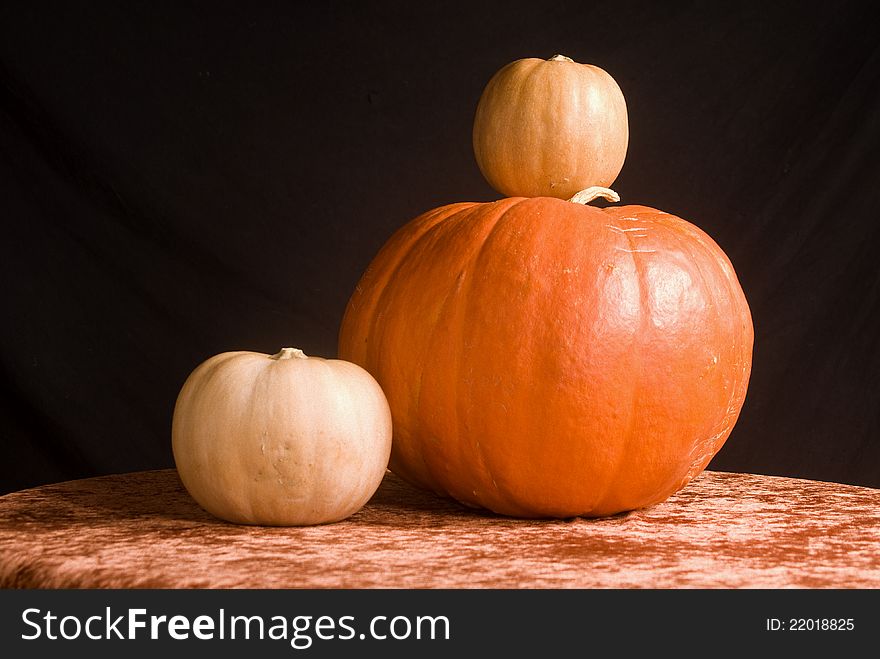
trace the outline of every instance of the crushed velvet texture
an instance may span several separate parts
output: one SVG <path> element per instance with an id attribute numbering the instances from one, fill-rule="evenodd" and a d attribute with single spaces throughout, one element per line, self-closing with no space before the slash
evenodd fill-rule
<path id="1" fill-rule="evenodd" d="M 0 496 L 0 586 L 7 588 L 694 588 L 880 588 L 880 490 L 806 480 L 707 471 L 677 495 L 651 508 L 603 519 L 555 521 L 518 520 L 485 514 L 414 489 L 389 472 L 373 499 L 355 515 L 337 524 L 298 528 L 247 527 L 221 522 L 202 510 L 187 494 L 173 469 L 70 481 Z"/>

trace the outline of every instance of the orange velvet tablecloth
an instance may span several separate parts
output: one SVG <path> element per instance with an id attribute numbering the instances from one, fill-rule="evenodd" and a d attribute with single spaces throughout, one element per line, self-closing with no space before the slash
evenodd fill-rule
<path id="1" fill-rule="evenodd" d="M 371 502 L 352 517 L 336 524 L 299 528 L 248 527 L 221 522 L 201 509 L 187 494 L 174 470 L 157 470 L 70 481 L 0 496 L 0 588 L 876 588 L 880 587 L 880 490 L 790 478 L 707 471 L 672 498 L 651 508 L 607 518 L 542 521 L 511 519 L 476 511 L 411 487 L 389 472 Z"/>

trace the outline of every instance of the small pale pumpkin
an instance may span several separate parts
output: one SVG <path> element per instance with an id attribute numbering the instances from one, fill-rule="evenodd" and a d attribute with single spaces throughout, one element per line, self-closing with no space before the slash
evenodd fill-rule
<path id="1" fill-rule="evenodd" d="M 547 196 L 568 199 L 580 190 L 593 186 L 609 187 L 621 171 L 626 155 L 629 134 L 626 104 L 622 91 L 612 76 L 597 66 L 577 63 L 561 54 L 547 60 L 528 58 L 517 60 L 502 68 L 490 79 L 479 100 L 473 126 L 473 148 L 480 170 L 493 188 L 506 196 Z"/>
<path id="2" fill-rule="evenodd" d="M 300 349 L 286 348 L 274 355 L 243 351 L 223 353 L 210 358 L 194 370 L 184 384 L 175 405 L 172 427 L 173 454 L 179 475 L 187 490 L 202 507 L 219 518 L 236 523 L 271 525 L 307 525 L 339 521 L 358 511 L 376 491 L 387 469 L 391 446 L 391 418 L 387 400 L 375 379 L 361 367 L 345 361 L 306 356 Z"/>

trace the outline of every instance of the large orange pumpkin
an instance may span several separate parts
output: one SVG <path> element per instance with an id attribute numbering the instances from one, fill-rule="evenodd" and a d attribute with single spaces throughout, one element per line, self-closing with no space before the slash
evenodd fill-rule
<path id="1" fill-rule="evenodd" d="M 743 404 L 751 369 L 753 330 L 749 307 L 730 261 L 716 243 L 696 225 L 643 205 L 597 208 L 548 197 L 502 199 L 491 203 L 457 203 L 432 210 L 401 228 L 380 251 L 358 284 L 346 310 L 339 337 L 339 357 L 362 365 L 382 385 L 392 411 L 394 434 L 389 468 L 411 483 L 497 513 L 526 517 L 602 516 L 659 503 L 699 474 L 728 438 Z"/>

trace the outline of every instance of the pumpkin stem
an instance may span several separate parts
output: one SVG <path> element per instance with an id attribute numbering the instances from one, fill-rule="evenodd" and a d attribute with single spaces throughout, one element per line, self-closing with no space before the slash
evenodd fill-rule
<path id="1" fill-rule="evenodd" d="M 609 188 L 598 186 L 591 186 L 576 193 L 568 200 L 569 202 L 582 204 L 586 205 L 598 198 L 602 197 L 607 200 L 615 203 L 620 201 L 619 195 L 614 191 Z"/>
<path id="2" fill-rule="evenodd" d="M 277 360 L 282 360 L 294 358 L 303 359 L 307 359 L 308 357 L 302 350 L 297 348 L 286 347 L 281 349 L 281 351 L 269 357 L 270 359 Z"/>
<path id="3" fill-rule="evenodd" d="M 559 54 L 557 54 L 547 60 L 548 61 L 557 61 L 572 62 L 574 61 L 570 58 L 566 56 Z"/>

